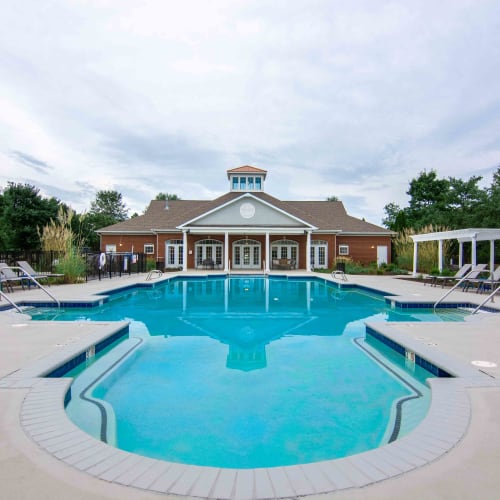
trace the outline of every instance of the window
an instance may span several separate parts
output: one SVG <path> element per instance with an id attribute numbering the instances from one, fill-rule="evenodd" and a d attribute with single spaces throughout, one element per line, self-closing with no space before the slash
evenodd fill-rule
<path id="1" fill-rule="evenodd" d="M 344 256 L 349 255 L 349 245 L 339 245 L 339 255 L 343 255 Z"/>
<path id="2" fill-rule="evenodd" d="M 116 251 L 116 244 L 106 244 L 105 251 L 107 253 L 115 253 Z"/>
<path id="3" fill-rule="evenodd" d="M 262 176 L 231 176 L 230 181 L 232 191 L 262 191 Z"/>
<path id="4" fill-rule="evenodd" d="M 144 247 L 144 253 L 147 254 L 154 254 L 154 244 L 145 244 Z"/>

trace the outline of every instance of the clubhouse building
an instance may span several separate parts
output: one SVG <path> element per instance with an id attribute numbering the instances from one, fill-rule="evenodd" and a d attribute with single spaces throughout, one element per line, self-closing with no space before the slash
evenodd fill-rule
<path id="1" fill-rule="evenodd" d="M 277 269 L 296 269 L 307 270 L 335 267 L 336 258 L 344 257 L 366 264 L 371 262 L 390 263 L 392 231 L 348 215 L 341 201 L 282 201 L 266 193 L 264 189 L 267 171 L 251 166 L 241 166 L 227 171 L 229 192 L 213 200 L 153 200 L 144 214 L 98 230 L 101 238 L 101 251 L 123 253 L 143 252 L 152 257 L 161 270 L 176 269 L 219 269 L 224 271 L 255 270 L 266 272 Z"/>

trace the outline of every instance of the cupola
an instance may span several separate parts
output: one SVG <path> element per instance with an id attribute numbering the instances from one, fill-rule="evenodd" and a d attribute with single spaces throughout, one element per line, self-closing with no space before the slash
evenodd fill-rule
<path id="1" fill-rule="evenodd" d="M 267 174 L 266 170 L 261 169 L 251 166 L 241 166 L 227 171 L 227 173 L 230 185 L 230 191 L 243 192 L 249 192 L 264 191 L 264 182 Z"/>

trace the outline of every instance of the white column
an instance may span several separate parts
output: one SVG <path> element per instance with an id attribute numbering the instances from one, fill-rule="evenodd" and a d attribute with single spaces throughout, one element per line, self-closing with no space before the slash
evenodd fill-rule
<path id="1" fill-rule="evenodd" d="M 460 268 L 464 265 L 463 260 L 463 243 L 461 240 L 459 243 L 459 268 Z"/>
<path id="2" fill-rule="evenodd" d="M 490 240 L 490 274 L 492 281 L 493 279 L 493 273 L 495 269 L 495 240 Z"/>
<path id="3" fill-rule="evenodd" d="M 226 273 L 229 272 L 229 235 L 227 230 L 225 233 L 224 253 L 224 270 Z"/>
<path id="4" fill-rule="evenodd" d="M 265 252 L 266 256 L 265 263 L 265 273 L 269 273 L 270 271 L 271 252 L 270 251 L 270 235 L 268 231 L 265 234 Z"/>
<path id="5" fill-rule="evenodd" d="M 438 243 L 438 268 L 441 273 L 443 269 L 443 240 L 440 239 Z"/>
<path id="6" fill-rule="evenodd" d="M 187 230 L 183 230 L 183 272 L 187 271 L 188 251 L 188 245 L 187 234 L 188 234 Z M 164 257 L 167 258 L 167 257 L 168 256 Z"/>
<path id="7" fill-rule="evenodd" d="M 477 243 L 477 234 L 474 234 L 471 241 L 472 245 L 471 254 L 471 262 L 472 266 L 476 266 L 477 264 L 477 247 L 476 249 Z"/>
<path id="8" fill-rule="evenodd" d="M 418 254 L 418 242 L 414 241 L 413 261 L 413 276 L 416 277 L 417 275 Z"/>
<path id="9" fill-rule="evenodd" d="M 311 232 L 309 231 L 307 231 L 306 250 L 306 270 L 309 271 L 311 270 L 310 256 L 311 240 Z"/>

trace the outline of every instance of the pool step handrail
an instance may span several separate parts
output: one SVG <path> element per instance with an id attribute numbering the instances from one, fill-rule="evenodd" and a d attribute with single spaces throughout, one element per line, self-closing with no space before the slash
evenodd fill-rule
<path id="1" fill-rule="evenodd" d="M 152 277 L 158 278 L 162 277 L 162 271 L 157 269 L 150 270 L 145 280 L 148 281 L 152 280 L 154 278 Z"/>
<path id="2" fill-rule="evenodd" d="M 5 298 L 10 304 L 12 306 L 20 313 L 24 313 L 23 312 L 19 306 L 12 300 L 2 291 L 0 289 L 0 297 Z"/>
<path id="3" fill-rule="evenodd" d="M 464 276 L 449 290 L 440 298 L 434 303 L 433 308 L 436 309 L 439 304 L 455 290 L 463 283 L 468 280 L 471 276 L 475 276 L 478 272 L 478 269 L 473 268 Z M 485 270 L 480 270 L 483 271 Z"/>
<path id="4" fill-rule="evenodd" d="M 500 285 L 497 285 L 497 286 L 474 310 L 471 314 L 476 314 L 485 304 L 491 300 L 493 303 L 495 295 L 500 291 Z"/>
<path id="5" fill-rule="evenodd" d="M 31 281 L 32 282 L 48 295 L 51 299 L 55 301 L 59 309 L 61 306 L 60 301 L 44 287 L 32 276 L 27 273 L 24 269 L 18 266 L 6 266 L 7 268 L 18 272 L 18 274 L 20 270 L 21 273 L 19 277 L 21 279 L 26 279 Z"/>

